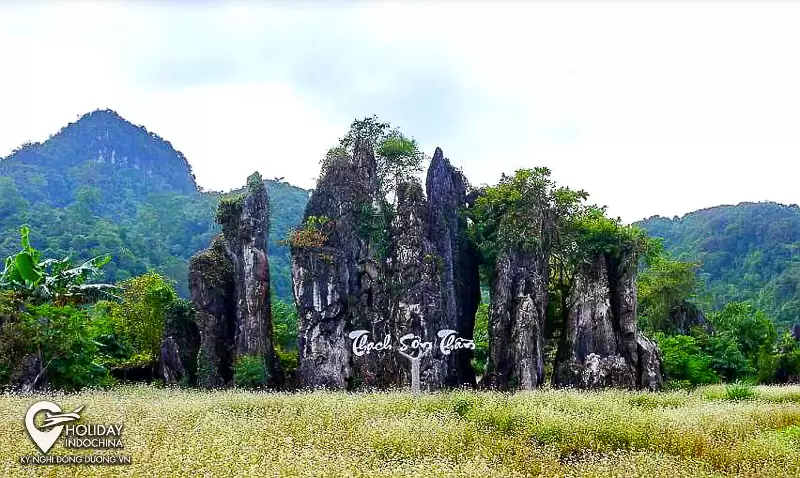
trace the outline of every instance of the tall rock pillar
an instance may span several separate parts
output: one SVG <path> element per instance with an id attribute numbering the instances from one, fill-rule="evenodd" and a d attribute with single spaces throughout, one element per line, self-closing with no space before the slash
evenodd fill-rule
<path id="1" fill-rule="evenodd" d="M 622 387 L 658 390 L 663 382 L 660 353 L 656 345 L 638 330 L 636 320 L 637 298 L 635 261 L 628 257 L 616 257 L 605 254 L 598 254 L 576 274 L 569 309 L 565 317 L 561 341 L 554 369 L 554 381 L 556 385 L 584 388 Z"/>
<path id="2" fill-rule="evenodd" d="M 439 328 L 449 328 L 457 331 L 460 337 L 472 339 L 474 330 L 475 316 L 480 300 L 480 290 L 479 267 L 477 253 L 467 237 L 467 226 L 463 211 L 467 204 L 467 180 L 461 172 L 450 164 L 449 160 L 444 157 L 441 149 L 437 147 L 427 173 L 426 185 L 428 212 L 428 235 L 435 249 L 435 254 L 440 260 L 441 290 L 444 313 Z M 446 370 L 445 383 L 450 387 L 464 384 L 475 385 L 475 374 L 471 365 L 472 353 L 468 350 L 461 350 L 451 359 L 453 363 Z"/>
<path id="3" fill-rule="evenodd" d="M 359 141 L 355 146 L 352 158 L 343 149 L 330 156 L 306 208 L 303 227 L 295 235 L 292 244 L 293 291 L 299 316 L 299 364 L 297 376 L 300 385 L 305 387 L 342 389 L 349 386 L 364 385 L 386 385 L 387 367 L 385 359 L 389 352 L 353 357 L 347 334 L 354 330 L 367 330 L 375 340 L 392 332 L 389 323 L 389 307 L 384 290 L 386 264 L 383 256 L 386 244 L 381 223 L 381 203 L 378 191 L 377 166 L 371 146 L 366 141 Z M 315 227 L 309 223 L 316 219 Z"/>

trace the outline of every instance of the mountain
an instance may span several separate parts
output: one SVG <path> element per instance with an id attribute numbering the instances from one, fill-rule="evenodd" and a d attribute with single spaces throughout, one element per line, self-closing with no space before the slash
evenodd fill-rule
<path id="1" fill-rule="evenodd" d="M 707 306 L 717 308 L 730 301 L 750 301 L 771 315 L 779 327 L 785 330 L 790 324 L 800 321 L 800 208 L 796 205 L 783 205 L 771 202 L 763 202 L 721 206 L 700 210 L 672 219 L 657 216 L 635 223 L 653 236 L 662 238 L 666 249 L 679 259 L 699 262 L 699 276 L 704 280 L 708 293 Z"/>
<path id="2" fill-rule="evenodd" d="M 31 225 L 33 246 L 42 250 L 46 257 L 72 256 L 75 260 L 110 253 L 113 261 L 106 268 L 106 281 L 116 282 L 154 269 L 175 280 L 179 293 L 188 295 L 186 275 L 189 257 L 206 246 L 219 230 L 213 219 L 221 193 L 199 191 L 188 160 L 167 141 L 141 126 L 133 125 L 111 110 L 99 110 L 84 115 L 42 143 L 26 143 L 0 161 L 0 259 L 19 249 L 18 228 L 23 224 Z M 302 218 L 309 192 L 278 180 L 266 180 L 272 207 L 269 251 L 274 290 L 281 299 L 291 300 L 290 261 L 288 247 L 277 244 Z"/>

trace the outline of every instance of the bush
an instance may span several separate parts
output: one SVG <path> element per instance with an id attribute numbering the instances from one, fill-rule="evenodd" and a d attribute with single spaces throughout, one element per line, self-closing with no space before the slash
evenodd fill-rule
<path id="1" fill-rule="evenodd" d="M 297 349 L 291 350 L 285 350 L 280 347 L 277 347 L 276 350 L 282 369 L 287 376 L 293 373 L 297 368 L 299 364 L 299 355 Z"/>
<path id="2" fill-rule="evenodd" d="M 262 357 L 258 356 L 249 356 L 245 355 L 238 358 L 236 362 L 234 373 L 234 380 L 237 387 L 246 388 L 258 388 L 262 387 L 267 383 L 266 368 Z"/>
<path id="3" fill-rule="evenodd" d="M 662 334 L 657 334 L 657 341 L 662 353 L 664 367 L 668 380 L 688 381 L 692 385 L 708 384 L 718 382 L 719 378 L 711 367 L 712 362 L 711 357 L 703 353 L 694 337 L 679 335 L 666 337 Z"/>
<path id="4" fill-rule="evenodd" d="M 471 364 L 477 376 L 483 376 L 486 372 L 486 366 L 488 359 L 488 346 L 489 342 L 488 331 L 488 320 L 489 306 L 485 303 L 481 303 L 478 308 L 476 315 L 474 331 L 474 340 L 475 346 L 474 355 Z"/>
<path id="5" fill-rule="evenodd" d="M 725 395 L 728 400 L 747 400 L 755 398 L 756 394 L 754 387 L 750 384 L 739 382 L 732 384 L 726 385 L 725 390 Z"/>
<path id="6" fill-rule="evenodd" d="M 704 336 L 697 340 L 702 349 L 710 358 L 710 364 L 713 371 L 726 381 L 731 382 L 753 376 L 754 370 L 740 348 L 735 339 L 728 335 Z"/>
<path id="7" fill-rule="evenodd" d="M 98 361 L 100 343 L 92 336 L 90 327 L 86 327 L 90 320 L 85 310 L 68 306 L 60 307 L 47 304 L 38 306 L 28 306 L 22 316 L 31 335 L 30 350 L 39 355 L 43 371 L 52 386 L 59 389 L 76 390 L 86 386 L 102 385 L 108 382 L 108 372 Z"/>
<path id="8" fill-rule="evenodd" d="M 110 304 L 110 310 L 114 325 L 114 331 L 119 334 L 119 338 L 131 351 L 133 355 L 142 355 L 148 357 L 153 363 L 159 354 L 161 342 L 164 332 L 167 313 L 178 299 L 176 292 L 168 279 L 154 272 L 149 272 L 144 275 L 127 280 L 120 284 L 124 290 L 121 302 Z"/>

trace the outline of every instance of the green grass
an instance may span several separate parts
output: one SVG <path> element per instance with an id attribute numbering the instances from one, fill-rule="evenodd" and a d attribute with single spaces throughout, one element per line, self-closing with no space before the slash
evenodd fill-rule
<path id="1" fill-rule="evenodd" d="M 403 393 L 307 393 L 289 394 L 230 391 L 211 392 L 161 389 L 139 386 L 108 391 L 89 391 L 73 395 L 39 395 L 32 397 L 0 394 L 0 476 L 276 476 L 650 476 L 760 476 L 769 477 L 800 476 L 800 387 L 752 387 L 754 395 L 746 400 L 731 399 L 724 386 L 654 394 L 619 391 L 586 392 L 546 389 L 529 393 L 453 392 L 416 397 Z M 23 431 L 22 419 L 29 404 L 46 397 L 70 410 L 85 403 L 84 423 L 124 423 L 125 451 L 134 458 L 131 466 L 41 465 L 19 466 L 19 456 L 39 453 Z M 58 443 L 49 454 L 75 454 Z"/>

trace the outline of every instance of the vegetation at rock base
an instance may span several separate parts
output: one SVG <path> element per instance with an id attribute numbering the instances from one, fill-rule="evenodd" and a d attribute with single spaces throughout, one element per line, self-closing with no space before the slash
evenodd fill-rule
<path id="1" fill-rule="evenodd" d="M 752 387 L 751 393 L 729 393 L 724 386 L 704 387 L 691 392 L 648 393 L 613 390 L 593 392 L 548 389 L 514 394 L 457 391 L 414 397 L 407 393 L 310 393 L 286 394 L 240 391 L 193 391 L 137 386 L 108 391 L 87 391 L 73 395 L 0 395 L 0 439 L 6 444 L 0 452 L 4 476 L 39 476 L 41 467 L 19 465 L 19 456 L 38 453 L 30 440 L 21 439 L 25 429 L 20 418 L 33 401 L 50 398 L 68 410 L 86 404 L 85 419 L 95 422 L 124 424 L 124 453 L 132 456 L 132 465 L 113 469 L 106 466 L 81 466 L 83 476 L 106 476 L 110 472 L 134 475 L 317 476 L 549 476 L 614 477 L 622 476 L 751 477 L 800 476 L 800 387 Z M 97 453 L 91 450 L 67 450 L 58 442 L 50 455 Z M 72 476 L 75 467 L 49 467 L 51 476 Z"/>
<path id="2" fill-rule="evenodd" d="M 169 308 L 179 300 L 171 283 L 165 278 L 154 272 L 149 272 L 144 275 L 126 280 L 120 283 L 120 287 L 123 291 L 121 301 L 108 303 L 108 309 L 117 338 L 144 364 L 154 364 L 159 354 L 161 341 L 163 337 Z"/>
<path id="3" fill-rule="evenodd" d="M 234 380 L 237 387 L 249 389 L 264 387 L 268 380 L 263 358 L 258 356 L 241 356 L 237 358 L 234 370 Z"/>

